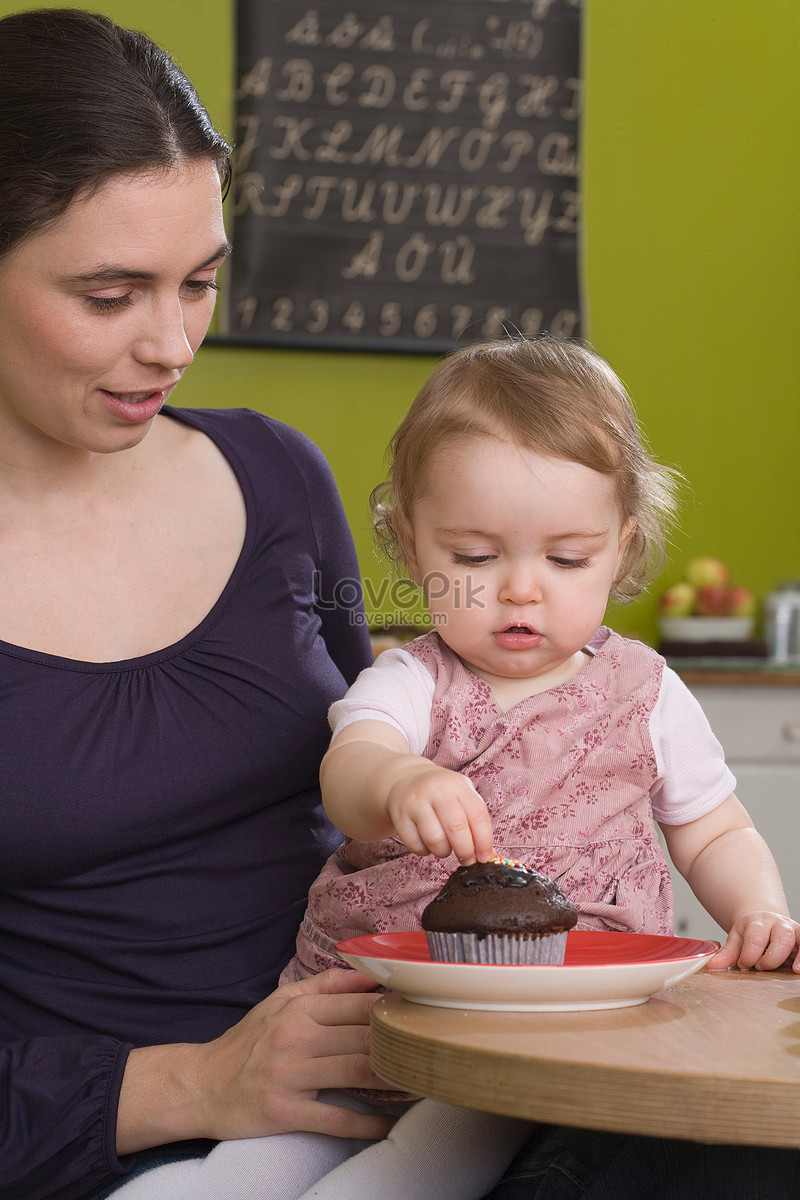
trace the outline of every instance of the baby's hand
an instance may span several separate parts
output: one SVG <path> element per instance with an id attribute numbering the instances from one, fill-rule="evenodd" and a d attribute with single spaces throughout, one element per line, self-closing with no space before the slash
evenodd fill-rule
<path id="1" fill-rule="evenodd" d="M 793 956 L 792 969 L 800 974 L 800 924 L 781 914 L 768 911 L 759 911 L 744 915 L 730 929 L 726 943 L 708 963 L 708 969 L 719 970 L 735 966 L 741 969 L 772 970 L 786 964 Z"/>
<path id="2" fill-rule="evenodd" d="M 485 804 L 469 779 L 457 772 L 432 764 L 418 765 L 390 788 L 387 804 L 387 810 L 397 835 L 413 853 L 421 855 L 431 854 L 444 859 L 453 852 L 462 864 L 484 861 L 491 857 L 493 834 L 491 820 Z"/>

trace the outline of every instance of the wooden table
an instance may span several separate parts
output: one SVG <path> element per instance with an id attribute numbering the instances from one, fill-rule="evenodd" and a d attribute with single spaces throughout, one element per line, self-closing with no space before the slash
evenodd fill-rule
<path id="1" fill-rule="evenodd" d="M 578 1012 L 492 1012 L 439 1008 L 411 1003 L 392 992 L 372 1008 L 372 1060 L 376 1072 L 391 1083 L 418 1094 L 547 1123 L 712 1142 L 800 1147 L 800 978 L 784 969 L 774 972 L 700 972 L 636 1007 Z"/>

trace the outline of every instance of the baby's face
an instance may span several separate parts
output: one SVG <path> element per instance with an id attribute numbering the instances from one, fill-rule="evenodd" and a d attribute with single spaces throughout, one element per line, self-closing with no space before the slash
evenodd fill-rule
<path id="1" fill-rule="evenodd" d="M 436 629 L 448 645 L 485 681 L 535 679 L 534 692 L 552 686 L 576 670 L 576 657 L 603 621 L 609 594 L 631 531 L 624 523 L 610 477 L 571 461 L 543 457 L 510 442 L 481 437 L 441 447 L 431 460 L 423 494 L 415 504 L 411 522 L 413 546 L 406 557 L 412 575 L 424 588 Z"/>

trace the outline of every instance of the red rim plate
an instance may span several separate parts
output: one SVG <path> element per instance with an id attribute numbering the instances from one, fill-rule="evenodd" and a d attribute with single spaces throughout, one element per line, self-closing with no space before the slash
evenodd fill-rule
<path id="1" fill-rule="evenodd" d="M 536 969 L 553 969 L 562 970 L 566 967 L 603 967 L 642 963 L 677 962 L 705 956 L 716 951 L 720 943 L 672 936 L 599 931 L 572 931 L 568 934 L 566 954 L 563 966 Z M 365 935 L 340 941 L 337 946 L 337 951 L 362 957 L 420 963 L 431 962 L 424 931 Z"/>

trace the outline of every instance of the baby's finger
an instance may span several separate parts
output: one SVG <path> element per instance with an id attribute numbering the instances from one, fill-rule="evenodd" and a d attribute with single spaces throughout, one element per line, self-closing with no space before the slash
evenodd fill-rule
<path id="1" fill-rule="evenodd" d="M 756 970 L 773 970 L 783 966 L 791 956 L 797 945 L 797 939 L 794 929 L 787 924 L 779 923 L 772 927 L 769 941 L 763 953 L 754 965 Z"/>
<path id="2" fill-rule="evenodd" d="M 748 922 L 743 931 L 741 948 L 736 964 L 742 969 L 748 969 L 753 967 L 761 961 L 770 943 L 771 925 L 762 919 L 756 919 Z"/>
<path id="3" fill-rule="evenodd" d="M 424 856 L 430 853 L 435 853 L 429 847 L 414 821 L 408 818 L 397 817 L 394 822 L 395 830 L 398 837 L 413 854 Z"/>
<path id="4" fill-rule="evenodd" d="M 460 798 L 463 811 L 469 829 L 473 850 L 473 856 L 470 861 L 486 861 L 492 855 L 493 837 L 493 830 L 490 816 L 484 800 L 471 784 Z"/>
<path id="5" fill-rule="evenodd" d="M 736 931 L 732 930 L 723 946 L 707 963 L 707 970 L 725 970 L 735 965 L 739 957 L 742 944 L 742 939 Z"/>
<path id="6" fill-rule="evenodd" d="M 484 806 L 481 812 L 470 815 L 470 827 L 474 847 L 475 859 L 479 861 L 487 861 L 493 854 L 493 830 L 490 816 Z"/>
<path id="7" fill-rule="evenodd" d="M 468 855 L 472 852 L 472 838 L 462 812 L 459 808 L 461 832 L 458 818 L 453 822 L 448 809 L 440 813 L 438 805 L 419 815 L 416 822 L 418 835 L 426 847 L 425 853 L 432 854 L 440 858 L 446 858 L 452 853 L 459 855 L 459 851 Z"/>
<path id="8" fill-rule="evenodd" d="M 449 851 L 453 852 L 463 866 L 475 862 L 476 854 L 472 830 L 467 813 L 459 800 L 449 799 L 436 806 L 436 812 L 447 840 Z"/>

